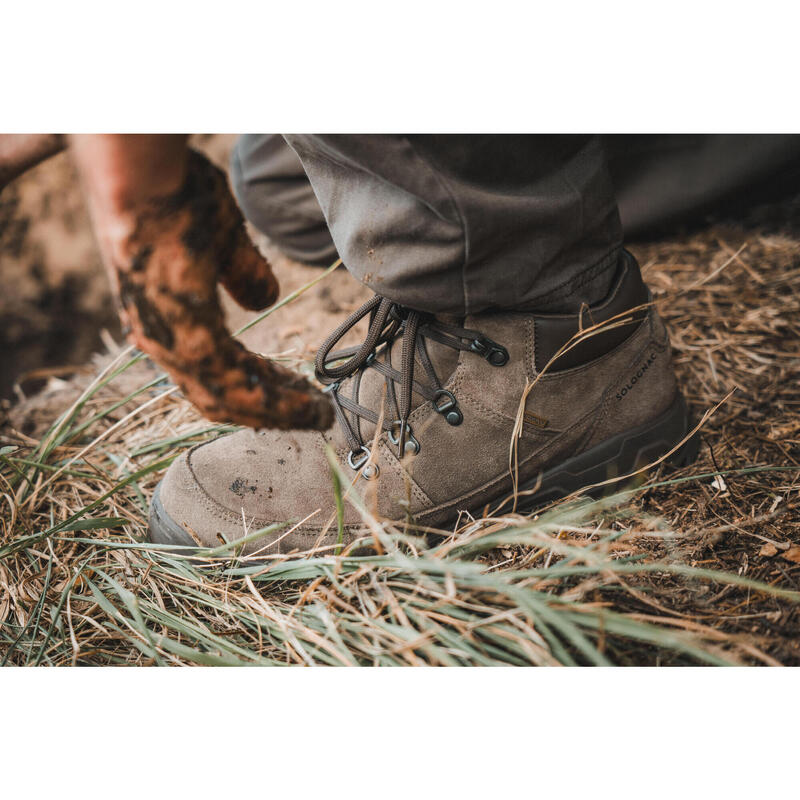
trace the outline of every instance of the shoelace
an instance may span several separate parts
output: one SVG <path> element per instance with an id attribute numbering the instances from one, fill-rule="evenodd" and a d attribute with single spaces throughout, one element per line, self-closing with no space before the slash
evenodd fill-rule
<path id="1" fill-rule="evenodd" d="M 358 403 L 361 380 L 367 369 L 374 369 L 384 376 L 387 396 L 397 416 L 392 420 L 383 419 L 382 426 L 391 442 L 398 447 L 398 458 L 419 452 L 420 446 L 408 422 L 414 391 L 431 403 L 450 425 L 460 425 L 464 418 L 453 393 L 443 388 L 427 351 L 425 340 L 430 339 L 457 350 L 476 353 L 497 367 L 505 365 L 509 358 L 507 349 L 476 331 L 438 321 L 433 315 L 406 308 L 380 296 L 376 295 L 339 325 L 324 342 L 316 355 L 315 368 L 317 378 L 326 385 L 334 406 L 335 416 L 345 435 L 349 447 L 348 464 L 354 470 L 362 469 L 362 476 L 371 480 L 378 476 L 377 464 L 368 464 L 371 454 L 362 437 L 361 418 L 377 426 L 380 421 L 379 413 Z M 333 347 L 360 321 L 369 314 L 370 318 L 367 336 L 361 345 L 332 352 Z M 392 344 L 398 336 L 402 337 L 400 370 L 396 369 L 391 362 Z M 341 382 L 354 376 L 351 397 L 341 393 Z M 423 368 L 427 382 L 415 379 L 415 354 Z M 399 383 L 399 398 L 394 385 Z"/>

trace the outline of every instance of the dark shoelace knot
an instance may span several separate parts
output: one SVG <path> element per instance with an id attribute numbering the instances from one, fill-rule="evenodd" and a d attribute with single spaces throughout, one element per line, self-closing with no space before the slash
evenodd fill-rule
<path id="1" fill-rule="evenodd" d="M 378 464 L 368 464 L 371 455 L 362 438 L 360 420 L 364 419 L 377 426 L 381 421 L 379 413 L 358 403 L 361 379 L 366 369 L 375 369 L 384 376 L 387 396 L 397 416 L 392 420 L 383 419 L 381 424 L 391 442 L 398 446 L 398 458 L 419 452 L 420 446 L 408 423 L 414 391 L 431 403 L 450 425 L 459 425 L 463 419 L 456 397 L 441 385 L 424 342 L 429 339 L 454 349 L 479 354 L 494 366 L 504 366 L 509 360 L 507 349 L 478 332 L 440 321 L 431 314 L 406 308 L 380 296 L 376 295 L 341 323 L 326 339 L 317 353 L 315 363 L 316 376 L 327 388 L 334 406 L 335 416 L 345 435 L 349 447 L 348 464 L 354 470 L 362 469 L 362 476 L 371 480 L 378 476 Z M 359 322 L 370 315 L 367 335 L 361 345 L 332 352 L 334 346 Z M 392 344 L 397 337 L 402 337 L 400 370 L 393 367 L 391 359 Z M 354 376 L 352 395 L 348 397 L 341 392 L 341 382 Z M 427 382 L 415 380 L 415 355 L 424 371 Z M 395 389 L 395 383 L 399 384 L 399 398 Z"/>

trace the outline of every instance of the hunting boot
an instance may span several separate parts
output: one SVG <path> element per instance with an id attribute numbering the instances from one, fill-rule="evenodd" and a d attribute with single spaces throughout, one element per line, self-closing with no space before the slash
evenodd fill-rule
<path id="1" fill-rule="evenodd" d="M 244 543 L 244 553 L 286 553 L 337 543 L 334 488 L 326 450 L 330 446 L 343 473 L 370 509 L 380 517 L 445 530 L 465 511 L 477 516 L 530 509 L 548 501 L 597 484 L 611 486 L 667 454 L 680 464 L 694 456 L 693 441 L 681 444 L 689 429 L 687 409 L 674 377 L 667 333 L 654 308 L 633 256 L 624 252 L 607 299 L 574 315 L 510 312 L 482 313 L 456 321 L 408 309 L 376 296 L 341 325 L 322 346 L 315 361 L 318 378 L 327 385 L 337 422 L 327 432 L 242 430 L 195 447 L 175 461 L 156 490 L 150 513 L 150 536 L 154 542 L 211 547 L 238 539 L 278 522 L 291 525 Z M 333 352 L 336 343 L 365 316 L 369 319 L 368 335 L 361 346 Z M 364 530 L 362 517 L 352 503 L 344 503 L 345 543 Z"/>

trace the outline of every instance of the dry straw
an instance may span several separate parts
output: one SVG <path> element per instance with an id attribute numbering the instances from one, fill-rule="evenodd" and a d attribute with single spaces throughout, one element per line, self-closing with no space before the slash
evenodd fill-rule
<path id="1" fill-rule="evenodd" d="M 42 405 L 19 408 L 2 431 L 0 486 L 0 662 L 7 665 L 134 664 L 469 665 L 798 663 L 798 542 L 800 318 L 800 237 L 789 219 L 768 220 L 757 225 L 718 226 L 703 233 L 638 249 L 656 303 L 670 328 L 680 380 L 701 424 L 703 447 L 696 465 L 668 475 L 657 466 L 642 486 L 599 501 L 567 500 L 528 518 L 517 514 L 476 519 L 465 516 L 440 538 L 378 518 L 331 461 L 338 507 L 318 510 L 340 528 L 342 503 L 357 505 L 373 555 L 339 545 L 296 557 L 243 558 L 237 541 L 189 557 L 144 542 L 148 502 L 155 485 L 172 459 L 187 446 L 230 429 L 204 423 L 148 361 L 126 349 L 99 360 L 90 376 L 82 373 L 59 387 L 60 414 L 40 437 L 19 434 L 19 421 Z M 243 536 L 279 538 L 299 519 L 265 531 L 251 531 L 243 519 Z"/>

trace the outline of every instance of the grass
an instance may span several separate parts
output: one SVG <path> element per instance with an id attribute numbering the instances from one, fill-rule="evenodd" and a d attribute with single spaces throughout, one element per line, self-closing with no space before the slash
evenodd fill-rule
<path id="1" fill-rule="evenodd" d="M 736 664 L 749 653 L 733 640 L 721 642 L 711 631 L 676 629 L 643 621 L 593 600 L 594 588 L 614 582 L 624 590 L 626 576 L 657 569 L 722 584 L 732 581 L 753 590 L 796 600 L 798 595 L 732 576 L 614 557 L 614 551 L 632 532 L 623 525 L 587 529 L 586 521 L 602 512 L 621 524 L 625 520 L 615 500 L 559 506 L 532 521 L 521 518 L 471 522 L 456 536 L 433 546 L 373 517 L 355 496 L 367 528 L 380 542 L 384 555 L 354 557 L 349 553 L 253 563 L 236 557 L 234 543 L 189 559 L 144 542 L 144 491 L 187 442 L 186 434 L 168 440 L 166 457 L 139 456 L 135 468 L 120 480 L 109 475 L 123 465 L 103 462 L 102 455 L 79 448 L 94 472 L 68 477 L 65 467 L 78 459 L 74 455 L 56 460 L 54 473 L 40 468 L 72 442 L 75 430 L 90 436 L 92 429 L 79 423 L 79 413 L 118 370 L 113 361 L 105 375 L 93 382 L 70 411 L 55 424 L 33 457 L 23 461 L 7 449 L 1 457 L 10 474 L 3 478 L 16 521 L 28 517 L 24 533 L 5 541 L 0 551 L 4 587 L 18 611 L 0 627 L 3 664 L 184 664 L 229 665 L 256 664 L 396 665 L 597 664 L 625 663 L 628 649 L 645 647 L 681 663 Z M 53 480 L 68 482 L 77 497 L 100 495 L 56 521 Z M 526 554 L 520 563 L 487 562 L 480 556 L 507 552 L 510 547 Z M 162 390 L 155 396 L 163 406 L 177 402 Z M 30 601 L 29 614 L 18 614 L 24 598 Z M 129 368 L 140 362 L 136 356 L 124 363 Z M 121 418 L 133 423 L 135 410 Z M 96 424 L 108 416 L 94 412 Z"/>
<path id="2" fill-rule="evenodd" d="M 533 517 L 465 518 L 436 543 L 374 515 L 333 468 L 339 531 L 344 502 L 357 505 L 374 554 L 343 545 L 299 559 L 277 556 L 258 562 L 241 556 L 238 541 L 189 557 L 145 542 L 147 506 L 154 487 L 171 460 L 192 444 L 232 429 L 204 422 L 147 359 L 130 350 L 120 350 L 69 383 L 72 401 L 42 432 L 32 437 L 10 428 L 0 444 L 0 663 L 7 665 L 384 665 L 763 664 L 798 663 L 798 564 L 787 557 L 798 536 L 797 496 L 800 485 L 797 314 L 800 309 L 800 238 L 789 223 L 756 221 L 640 248 L 637 254 L 672 334 L 679 376 L 698 418 L 718 406 L 702 425 L 702 453 L 696 465 L 668 476 L 656 470 L 645 484 L 602 501 L 564 501 Z M 347 278 L 327 272 L 316 281 Z"/>

